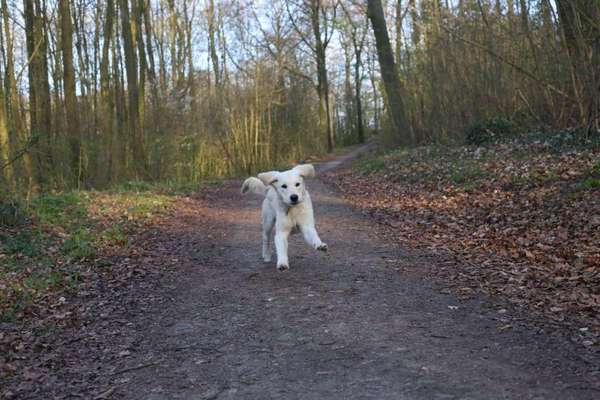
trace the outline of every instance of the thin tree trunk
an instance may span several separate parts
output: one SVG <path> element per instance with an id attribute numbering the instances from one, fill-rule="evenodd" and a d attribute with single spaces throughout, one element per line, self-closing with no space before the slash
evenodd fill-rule
<path id="1" fill-rule="evenodd" d="M 52 171 L 51 144 L 50 136 L 52 131 L 49 85 L 47 73 L 47 44 L 45 28 L 45 10 L 38 0 L 24 0 L 24 10 L 27 53 L 30 61 L 28 71 L 29 82 L 30 118 L 30 126 L 31 136 L 37 147 L 36 155 L 35 178 L 37 183 L 44 185 L 49 181 L 48 171 Z"/>
<path id="2" fill-rule="evenodd" d="M 388 110 L 393 127 L 395 136 L 400 140 L 413 144 L 415 142 L 412 130 L 407 120 L 402 97 L 402 88 L 390 43 L 383 11 L 382 5 L 380 0 L 368 0 L 368 16 L 371 22 L 373 28 L 380 67 L 388 104 Z"/>
<path id="3" fill-rule="evenodd" d="M 209 5 L 207 18 L 208 22 L 209 48 L 210 57 L 212 64 L 214 78 L 215 88 L 218 88 L 220 85 L 220 66 L 218 54 L 216 48 L 216 26 L 215 22 L 216 18 L 215 13 L 215 6 L 213 0 L 209 0 Z"/>
<path id="4" fill-rule="evenodd" d="M 107 0 L 106 5 L 103 33 L 104 33 L 101 57 L 100 66 L 100 101 L 102 113 L 100 119 L 103 147 L 108 167 L 106 171 L 98 171 L 102 176 L 101 180 L 103 184 L 115 173 L 115 164 L 117 159 L 112 147 L 114 138 L 114 109 L 113 98 L 111 94 L 110 87 L 109 61 L 110 55 L 110 47 L 113 33 L 114 17 L 115 9 L 113 0 Z"/>
<path id="5" fill-rule="evenodd" d="M 5 100 L 4 89 L 0 84 L 0 178 L 0 182 L 11 191 L 13 190 L 13 177 L 12 166 L 9 161 L 10 159 L 10 142 Z"/>
<path id="6" fill-rule="evenodd" d="M 395 45 L 395 52 L 397 66 L 401 64 L 401 59 L 402 37 L 402 25 L 403 21 L 402 14 L 402 0 L 397 0 L 395 10 L 395 32 L 396 36 Z"/>
<path id="7" fill-rule="evenodd" d="M 25 129 L 25 123 L 22 117 L 25 114 L 21 112 L 21 97 L 18 90 L 16 79 L 14 66 L 13 45 L 13 31 L 10 24 L 9 11 L 6 0 L 1 0 L 0 4 L 3 11 L 2 16 L 6 45 L 5 90 L 7 100 L 6 107 L 6 111 L 10 144 L 10 148 L 18 151 L 25 146 L 27 141 Z M 22 157 L 23 175 L 19 171 L 15 171 L 14 176 L 16 183 L 20 183 L 20 178 L 23 177 L 30 181 L 34 178 L 32 161 L 30 152 L 26 151 Z M 21 185 L 27 188 L 31 182 L 27 182 Z M 22 163 L 16 162 L 13 164 L 18 167 Z"/>
<path id="8" fill-rule="evenodd" d="M 557 5 L 561 25 L 572 64 L 576 82 L 580 87 L 574 90 L 581 90 L 583 105 L 579 123 L 589 130 L 600 127 L 600 24 L 600 0 L 576 0 L 570 1 L 558 0 Z"/>
<path id="9" fill-rule="evenodd" d="M 61 44 L 63 71 L 64 97 L 65 112 L 67 125 L 67 133 L 70 152 L 69 166 L 74 182 L 79 183 L 80 173 L 81 175 L 80 150 L 81 142 L 79 122 L 79 113 L 77 109 L 77 99 L 75 90 L 75 74 L 73 65 L 72 40 L 72 26 L 71 19 L 70 0 L 60 0 L 59 4 L 61 27 Z"/>
<path id="10" fill-rule="evenodd" d="M 125 59 L 125 65 L 127 80 L 128 114 L 129 133 L 132 140 L 132 148 L 134 167 L 136 174 L 136 178 L 146 178 L 147 167 L 146 162 L 143 136 L 142 127 L 140 121 L 140 105 L 138 77 L 138 63 L 137 59 L 135 38 L 132 31 L 130 14 L 127 0 L 120 0 L 121 23 L 123 42 L 123 48 Z"/>
<path id="11" fill-rule="evenodd" d="M 178 44 L 179 30 L 174 0 L 167 0 L 167 3 L 169 11 L 169 38 L 171 62 L 171 66 L 172 84 L 174 88 L 177 87 L 181 78 L 179 75 L 178 60 Z"/>
<path id="12" fill-rule="evenodd" d="M 355 54 L 356 60 L 354 66 L 355 95 L 356 118 L 357 120 L 357 134 L 359 143 L 364 143 L 365 139 L 364 129 L 363 124 L 363 115 L 362 107 L 361 92 L 362 80 L 360 75 L 361 57 L 362 52 L 360 48 L 357 47 L 356 40 L 355 43 Z"/>
<path id="13" fill-rule="evenodd" d="M 315 40 L 315 52 L 317 68 L 317 86 L 319 98 L 319 108 L 320 124 L 327 138 L 327 151 L 332 153 L 334 145 L 334 139 L 331 124 L 329 97 L 329 86 L 327 74 L 326 57 L 326 46 L 323 42 L 319 18 L 321 9 L 320 0 L 311 0 L 311 20 L 313 32 Z"/>
<path id="14" fill-rule="evenodd" d="M 355 114 L 353 108 L 354 96 L 351 81 L 351 56 L 348 42 L 344 41 L 342 45 L 344 56 L 344 96 L 343 96 L 345 107 L 345 123 L 342 124 L 342 129 L 346 135 L 352 134 Z"/>

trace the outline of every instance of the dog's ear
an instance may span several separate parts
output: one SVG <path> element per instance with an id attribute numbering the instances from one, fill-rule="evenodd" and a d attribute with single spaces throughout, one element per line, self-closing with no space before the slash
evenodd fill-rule
<path id="1" fill-rule="evenodd" d="M 300 175 L 304 178 L 311 178 L 315 176 L 315 169 L 313 165 L 311 164 L 302 164 L 295 167 L 294 166 L 294 170 L 297 170 Z"/>
<path id="2" fill-rule="evenodd" d="M 267 186 L 270 185 L 278 180 L 279 171 L 270 171 L 269 172 L 265 172 L 258 174 L 258 178 Z"/>

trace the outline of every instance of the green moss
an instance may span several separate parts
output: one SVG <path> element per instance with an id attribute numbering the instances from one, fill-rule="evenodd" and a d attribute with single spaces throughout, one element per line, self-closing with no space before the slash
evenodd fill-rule
<path id="1" fill-rule="evenodd" d="M 13 227 L 23 225 L 27 222 L 28 218 L 27 212 L 16 202 L 7 202 L 5 203 L 0 203 L 0 226 Z"/>
<path id="2" fill-rule="evenodd" d="M 597 189 L 600 188 L 600 178 L 588 177 L 577 185 L 577 190 L 581 191 Z"/>
<path id="3" fill-rule="evenodd" d="M 90 196 L 84 192 L 67 192 L 59 194 L 45 194 L 35 198 L 30 205 L 31 210 L 37 221 L 43 225 L 57 225 L 65 227 L 83 222 L 87 217 L 87 204 Z"/>
<path id="4" fill-rule="evenodd" d="M 129 245 L 129 239 L 128 235 L 124 231 L 122 226 L 116 225 L 117 226 L 112 226 L 104 230 L 101 235 L 101 239 L 105 244 L 110 245 L 123 246 L 125 247 Z"/>
<path id="5" fill-rule="evenodd" d="M 93 243 L 92 236 L 87 231 L 80 229 L 68 237 L 62 244 L 59 250 L 66 256 L 73 259 L 79 259 L 90 258 L 94 256 L 96 252 Z"/>
<path id="6" fill-rule="evenodd" d="M 41 254 L 41 236 L 38 230 L 25 229 L 12 234 L 4 234 L 0 235 L 0 243 L 3 252 L 8 255 L 23 255 L 29 257 L 35 257 Z"/>
<path id="7" fill-rule="evenodd" d="M 497 116 L 476 123 L 467 129 L 466 134 L 466 143 L 470 145 L 481 145 L 494 142 L 498 140 L 515 136 L 517 129 L 516 125 L 509 119 L 501 116 Z"/>
<path id="8" fill-rule="evenodd" d="M 361 171 L 368 173 L 374 173 L 382 170 L 385 169 L 386 165 L 383 159 L 379 158 L 374 158 L 376 159 L 370 159 L 361 161 L 358 165 L 357 168 Z"/>
<path id="9" fill-rule="evenodd" d="M 13 320 L 31 305 L 49 293 L 63 293 L 76 291 L 80 277 L 77 269 L 81 263 L 64 263 L 65 259 L 82 261 L 93 259 L 106 246 L 127 246 L 130 241 L 126 232 L 141 223 L 145 223 L 171 206 L 173 197 L 157 193 L 155 186 L 137 184 L 129 186 L 128 191 L 108 192 L 92 192 L 78 191 L 40 195 L 32 200 L 27 208 L 0 207 L 0 221 L 11 222 L 0 226 L 0 320 Z M 10 218 L 2 218 L 3 209 Z M 69 267 L 62 271 L 64 265 Z"/>
<path id="10" fill-rule="evenodd" d="M 449 181 L 455 184 L 460 185 L 464 184 L 469 183 L 473 184 L 473 181 L 478 180 L 482 178 L 486 175 L 484 170 L 483 170 L 476 164 L 472 162 L 458 162 L 451 165 L 449 174 L 447 176 Z"/>

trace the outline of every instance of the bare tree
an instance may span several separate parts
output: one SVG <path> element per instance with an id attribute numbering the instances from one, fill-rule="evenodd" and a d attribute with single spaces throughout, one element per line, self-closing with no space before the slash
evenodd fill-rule
<path id="1" fill-rule="evenodd" d="M 60 0 L 59 4 L 61 27 L 61 46 L 63 69 L 64 100 L 68 134 L 68 139 L 70 151 L 70 171 L 75 174 L 74 181 L 78 183 L 81 171 L 80 154 L 80 136 L 79 115 L 77 107 L 77 101 L 75 89 L 75 73 L 73 65 L 73 46 L 71 12 L 69 0 Z"/>
<path id="2" fill-rule="evenodd" d="M 408 122 L 402 98 L 402 87 L 399 78 L 399 74 L 394 60 L 394 56 L 390 42 L 385 19 L 381 2 L 380 0 L 368 0 L 368 16 L 371 22 L 375 38 L 380 68 L 388 105 L 388 113 L 393 126 L 395 136 L 400 140 L 414 144 L 415 140 L 411 127 Z"/>
<path id="3" fill-rule="evenodd" d="M 359 143 L 363 143 L 365 139 L 362 100 L 362 96 L 361 92 L 363 76 L 362 71 L 362 56 L 368 29 L 368 20 L 365 16 L 364 8 L 354 6 L 352 10 L 342 4 L 342 6 L 349 28 L 348 32 L 353 47 L 354 57 L 354 87 L 355 95 L 354 99 L 356 110 L 356 124 L 357 136 Z"/>
<path id="4" fill-rule="evenodd" d="M 329 95 L 329 83 L 327 73 L 327 62 L 326 51 L 334 32 L 334 24 L 338 2 L 328 3 L 322 0 L 303 0 L 303 1 L 295 3 L 293 12 L 289 7 L 291 1 L 286 3 L 288 6 L 288 13 L 291 21 L 295 29 L 302 41 L 310 50 L 315 60 L 316 64 L 317 83 L 316 87 L 319 98 L 319 119 L 322 129 L 326 136 L 327 140 L 327 148 L 330 153 L 333 149 L 334 143 L 334 137 L 332 128 Z M 299 14 L 299 18 L 294 16 Z"/>

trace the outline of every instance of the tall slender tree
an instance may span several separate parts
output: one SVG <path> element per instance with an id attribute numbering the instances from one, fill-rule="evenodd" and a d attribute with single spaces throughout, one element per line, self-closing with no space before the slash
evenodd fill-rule
<path id="1" fill-rule="evenodd" d="M 77 107 L 77 100 L 75 82 L 75 73 L 73 65 L 73 45 L 72 22 L 70 4 L 70 0 L 60 0 L 59 4 L 61 27 L 61 46 L 63 70 L 64 100 L 68 140 L 70 152 L 70 171 L 74 174 L 73 181 L 79 182 L 81 171 L 80 152 L 81 154 L 81 136 L 79 122 L 79 115 Z"/>
<path id="2" fill-rule="evenodd" d="M 134 7 L 134 14 L 132 18 L 127 0 L 119 0 L 120 4 L 121 25 L 123 42 L 123 48 L 127 81 L 128 115 L 128 126 L 132 144 L 134 169 L 136 173 L 136 178 L 147 178 L 147 161 L 145 152 L 143 128 L 140 118 L 140 100 L 139 90 L 138 65 L 138 58 L 136 40 L 134 33 L 134 28 L 138 25 L 132 25 L 132 21 L 137 17 L 136 12 L 137 7 Z"/>
<path id="3" fill-rule="evenodd" d="M 377 53 L 387 100 L 387 109 L 393 128 L 395 137 L 402 141 L 414 144 L 415 140 L 412 129 L 407 119 L 406 111 L 404 107 L 402 95 L 402 86 L 400 81 L 397 67 L 394 60 L 394 56 L 390 42 L 385 19 L 381 2 L 380 0 L 368 0 L 368 16 L 371 22 L 376 42 Z"/>

